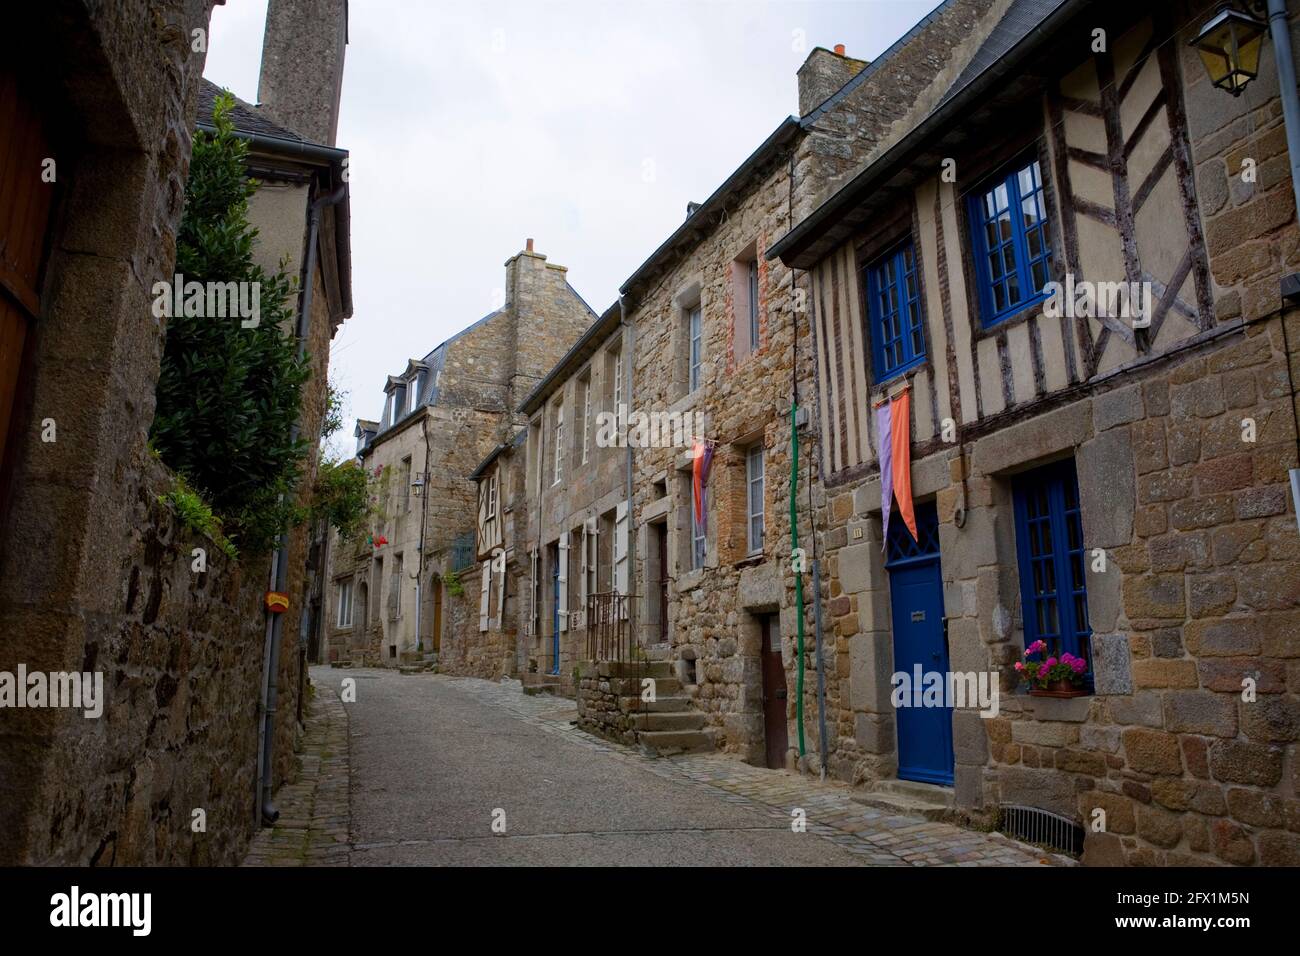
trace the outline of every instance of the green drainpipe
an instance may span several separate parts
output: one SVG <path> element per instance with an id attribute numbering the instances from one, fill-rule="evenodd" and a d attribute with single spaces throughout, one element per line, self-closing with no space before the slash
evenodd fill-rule
<path id="1" fill-rule="evenodd" d="M 804 697 L 804 606 L 802 582 L 802 572 L 796 569 L 795 590 L 797 610 L 797 653 L 798 659 L 796 713 L 798 732 L 799 755 L 802 759 L 806 752 L 803 713 Z M 791 414 L 791 443 L 792 452 L 790 508 L 792 559 L 798 551 L 798 540 L 796 504 L 799 444 L 797 425 L 797 399 L 792 399 Z"/>

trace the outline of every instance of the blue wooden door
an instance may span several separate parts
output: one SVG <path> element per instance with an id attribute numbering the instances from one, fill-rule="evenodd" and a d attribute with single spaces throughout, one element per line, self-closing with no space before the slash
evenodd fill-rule
<path id="1" fill-rule="evenodd" d="M 933 505 L 916 507 L 919 542 L 914 541 L 898 515 L 891 518 L 888 567 L 890 582 L 894 659 L 894 671 L 908 674 L 908 689 L 916 687 L 918 675 L 938 674 L 940 694 L 946 694 L 949 664 L 943 624 L 944 612 L 936 513 Z M 896 707 L 899 767 L 898 778 L 944 785 L 953 784 L 952 709 L 947 706 L 915 706 L 919 692 L 907 695 L 906 706 Z M 942 695 L 939 702 L 949 703 Z"/>
<path id="2" fill-rule="evenodd" d="M 553 660 L 551 670 L 551 674 L 560 674 L 560 582 L 558 556 L 557 560 L 553 561 L 552 567 L 553 601 L 552 644 Z"/>

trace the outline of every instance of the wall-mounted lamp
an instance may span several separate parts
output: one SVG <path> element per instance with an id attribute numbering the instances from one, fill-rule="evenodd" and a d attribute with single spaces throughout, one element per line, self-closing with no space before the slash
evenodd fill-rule
<path id="1" fill-rule="evenodd" d="M 1201 28 L 1191 44 L 1198 52 L 1214 86 L 1239 96 L 1250 82 L 1258 76 L 1262 39 L 1268 28 L 1262 19 L 1224 4 Z M 1262 4 L 1246 2 L 1245 6 L 1253 12 L 1258 8 L 1259 15 L 1263 16 Z"/>

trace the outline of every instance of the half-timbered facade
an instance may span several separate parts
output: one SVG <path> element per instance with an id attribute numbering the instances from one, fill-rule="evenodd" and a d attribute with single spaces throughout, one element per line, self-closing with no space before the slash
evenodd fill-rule
<path id="1" fill-rule="evenodd" d="M 844 186 L 779 242 L 770 254 L 807 273 L 817 380 L 818 452 L 826 506 L 816 514 L 829 565 L 829 598 L 846 697 L 831 701 L 840 734 L 826 742 L 837 774 L 870 783 L 913 782 L 920 796 L 982 819 L 1055 819 L 1094 863 L 1295 862 L 1298 848 L 1281 808 L 1300 797 L 1295 776 L 1300 553 L 1286 478 L 1297 464 L 1293 313 L 1279 291 L 1297 234 L 1274 71 L 1266 59 L 1256 86 L 1238 99 L 1213 88 L 1189 41 L 1201 24 L 1175 2 L 1136 8 L 1065 0 L 1016 0 L 957 77 L 943 77 L 910 121 Z M 1016 677 L 1041 640 L 1047 655 L 1080 659 L 1082 693 L 1067 697 L 1026 694 Z M 881 441 L 898 457 L 904 426 L 917 533 L 881 497 Z M 934 671 L 944 680 L 990 677 L 999 702 L 930 701 L 899 691 Z M 883 402 L 893 412 L 889 437 L 880 435 Z"/>

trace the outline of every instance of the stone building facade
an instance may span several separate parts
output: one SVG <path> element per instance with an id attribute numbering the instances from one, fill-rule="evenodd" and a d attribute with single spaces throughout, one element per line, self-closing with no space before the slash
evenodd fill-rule
<path id="1" fill-rule="evenodd" d="M 493 676 L 502 672 L 502 658 L 487 659 L 477 650 L 480 583 L 476 558 L 477 488 L 471 474 L 492 448 L 513 435 L 522 422 L 514 409 L 589 326 L 595 315 L 567 281 L 567 270 L 534 251 L 531 241 L 505 263 L 505 304 L 389 378 L 385 388 L 385 411 L 372 433 L 369 422 L 358 422 L 358 456 L 372 479 L 374 516 L 361 540 L 341 543 L 336 533 L 330 540 L 325 648 L 328 659 L 393 667 L 436 655 L 443 671 Z"/>
<path id="2" fill-rule="evenodd" d="M 1287 470 L 1297 467 L 1296 310 L 1280 293 L 1282 275 L 1295 269 L 1295 214 L 1272 56 L 1266 53 L 1259 79 L 1237 100 L 1213 88 L 1189 41 L 1201 24 L 1176 2 L 1128 12 L 1043 0 L 1031 21 L 1009 18 L 956 77 L 940 76 L 913 114 L 875 147 L 860 172 L 779 242 L 770 255 L 808 274 L 817 376 L 818 482 L 812 498 L 828 571 L 822 599 L 830 648 L 825 749 L 834 774 L 865 785 L 922 780 L 933 799 L 970 818 L 994 822 L 1012 808 L 1049 812 L 1077 827 L 1086 863 L 1170 865 L 1203 862 L 1291 866 L 1300 861 L 1297 648 L 1300 619 L 1300 550 Z M 917 541 L 895 512 L 884 535 L 875 406 L 907 387 Z M 1001 693 L 996 715 L 971 707 L 912 708 L 893 691 L 916 668 L 991 677 Z M 1086 694 L 1068 698 L 1032 696 L 1017 687 L 1015 666 L 1037 638 L 1087 660 Z M 1143 312 L 1034 295 L 1044 284 L 1124 283 L 1152 294 Z M 1000 273 L 988 263 L 1009 248 Z"/>
<path id="3" fill-rule="evenodd" d="M 155 282 L 171 282 L 195 120 L 205 99 L 202 53 L 193 49 L 194 30 L 206 30 L 212 3 L 116 3 L 111 12 L 82 3 L 27 8 L 3 37 L 2 99 L 16 94 L 24 108 L 4 111 L 6 124 L 21 118 L 27 130 L 0 129 L 0 152 L 44 141 L 33 161 L 2 165 L 31 179 L 1 193 L 24 196 L 45 193 L 46 221 L 28 221 L 39 240 L 30 246 L 5 231 L 0 248 L 38 250 L 23 272 L 26 291 L 6 285 L 0 303 L 7 319 L 13 298 L 28 316 L 26 341 L 14 379 L 4 378 L 8 433 L 3 450 L 0 615 L 7 637 L 0 645 L 0 672 L 99 672 L 105 689 L 102 717 L 87 720 L 79 710 L 48 708 L 0 711 L 0 859 L 7 863 L 114 864 L 223 864 L 237 861 L 258 818 L 257 782 L 267 562 L 233 564 L 158 503 L 175 479 L 145 448 L 166 328 L 150 309 Z M 318 430 L 328 338 L 349 309 L 346 269 L 320 280 L 308 326 L 315 363 L 301 425 L 309 435 Z M 288 640 L 277 666 L 281 710 L 270 746 L 276 784 L 291 774 L 298 682 L 296 642 Z M 290 545 L 292 607 L 302 609 L 304 549 Z M 301 203 L 293 245 L 274 249 L 301 258 L 308 207 Z M 346 249 L 346 228 L 323 239 L 322 260 Z M 193 548 L 208 548 L 207 571 L 192 571 Z M 207 815 L 204 833 L 191 827 L 197 808 Z M 51 179 L 41 179 L 42 158 L 53 159 Z"/>
<path id="4" fill-rule="evenodd" d="M 557 684 L 563 693 L 574 694 L 574 668 L 587 657 L 587 617 L 590 601 L 628 592 L 628 453 L 616 440 L 619 405 L 627 405 L 628 356 L 623 351 L 622 312 L 616 304 L 606 311 L 523 401 L 518 412 L 529 417 L 527 427 L 513 454 L 497 457 L 496 471 L 508 480 L 515 473 L 510 500 L 509 538 L 501 541 L 508 580 L 498 599 L 488 602 L 489 628 L 495 620 L 517 650 L 519 669 L 526 681 Z M 489 561 L 494 553 L 491 524 L 485 524 L 479 537 L 480 561 Z M 485 500 L 492 496 L 490 474 L 480 483 Z M 512 608 L 509 601 L 515 594 L 520 598 Z M 483 580 L 490 580 L 491 568 L 486 568 Z"/>
<path id="5" fill-rule="evenodd" d="M 712 743 L 749 761 L 783 766 L 797 757 L 794 699 L 786 689 L 797 684 L 795 574 L 790 570 L 791 398 L 796 382 L 805 407 L 812 392 L 811 339 L 802 316 L 807 293 L 794 285 L 790 270 L 764 254 L 900 121 L 937 74 L 956 75 L 1007 6 L 990 0 L 950 0 L 871 64 L 819 47 L 798 71 L 801 117 L 789 117 L 703 204 L 691 204 L 685 221 L 620 289 L 621 298 L 520 409 L 532 417 L 526 435 L 493 451 L 475 472 L 480 488 L 480 628 L 493 660 L 509 647 L 513 632 L 521 672 L 552 676 L 562 692 L 573 692 L 575 667 L 591 658 L 588 596 L 616 592 L 628 602 L 617 611 L 667 693 L 704 714 L 703 729 Z M 637 447 L 593 448 L 583 464 L 583 439 L 598 431 L 595 415 L 625 405 L 622 432 Z M 701 532 L 693 518 L 694 438 L 707 440 L 713 453 Z M 801 467 L 805 492 L 816 468 L 806 457 Z M 802 507 L 800 535 L 806 542 L 814 527 Z M 498 546 L 506 557 L 498 571 L 487 560 Z M 808 441 L 806 410 L 799 425 Z"/>
<path id="6" fill-rule="evenodd" d="M 950 1 L 870 63 L 818 47 L 798 72 L 801 116 L 788 118 L 621 288 L 634 343 L 633 407 L 696 416 L 713 450 L 701 529 L 694 520 L 693 446 L 642 449 L 633 457 L 634 612 L 638 637 L 650 658 L 670 661 L 684 693 L 707 718 L 705 728 L 719 748 L 751 763 L 793 767 L 800 757 L 795 688 L 799 685 L 798 622 L 790 521 L 794 389 L 803 412 L 797 418 L 799 442 L 809 442 L 808 413 L 813 391 L 811 335 L 804 315 L 808 294 L 785 264 L 767 257 L 768 248 L 813 208 L 844 174 L 858 165 L 937 75 L 955 74 L 977 47 L 971 38 L 989 33 L 1003 4 Z M 813 527 L 805 502 L 817 462 L 805 452 L 799 464 L 799 539 L 808 550 Z M 804 651 L 813 662 L 814 639 L 810 600 Z"/>

